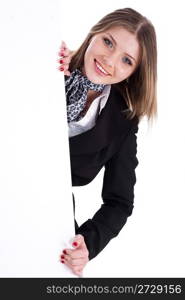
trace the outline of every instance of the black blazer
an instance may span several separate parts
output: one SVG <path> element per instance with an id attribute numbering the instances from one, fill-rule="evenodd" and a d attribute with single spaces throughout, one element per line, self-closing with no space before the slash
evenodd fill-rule
<path id="1" fill-rule="evenodd" d="M 136 134 L 138 130 L 138 117 L 131 120 L 126 119 L 126 112 L 129 108 L 123 98 L 112 84 L 109 97 L 105 106 L 96 120 L 96 125 L 91 129 L 78 135 L 69 138 L 69 143 L 71 166 L 72 186 L 82 186 L 91 182 L 102 168 L 105 166 L 102 193 L 103 203 L 100 208 L 91 219 L 89 219 L 76 230 L 76 234 L 83 234 L 89 253 L 89 260 L 95 257 L 108 243 L 111 239 L 118 235 L 127 220 L 127 217 L 131 215 L 133 207 L 134 191 L 134 185 L 136 181 L 135 169 L 138 164 L 136 155 L 137 151 Z"/>

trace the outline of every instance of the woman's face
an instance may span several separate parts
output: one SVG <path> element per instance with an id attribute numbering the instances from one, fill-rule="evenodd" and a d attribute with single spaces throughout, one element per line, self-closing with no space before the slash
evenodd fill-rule
<path id="1" fill-rule="evenodd" d="M 109 29 L 102 33 L 97 34 L 93 36 L 87 49 L 86 50 L 84 58 L 84 65 L 82 69 L 84 75 L 86 75 L 88 79 L 97 84 L 111 84 L 120 82 L 129 77 L 134 71 L 136 69 L 139 57 L 139 45 L 137 40 L 135 36 L 122 27 L 114 27 Z"/>

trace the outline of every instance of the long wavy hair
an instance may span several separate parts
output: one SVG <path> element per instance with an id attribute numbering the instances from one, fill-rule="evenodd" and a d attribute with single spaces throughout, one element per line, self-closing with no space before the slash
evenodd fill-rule
<path id="1" fill-rule="evenodd" d="M 133 73 L 126 80 L 113 84 L 119 91 L 127 103 L 129 109 L 128 118 L 131 119 L 137 116 L 139 120 L 146 115 L 151 122 L 157 114 L 157 46 L 156 35 L 154 27 L 150 21 L 147 18 L 131 8 L 125 8 L 123 9 L 119 9 L 112 12 L 103 17 L 98 23 L 94 25 L 81 45 L 77 50 L 73 52 L 71 61 L 69 66 L 69 70 L 72 71 L 77 68 L 81 70 L 84 64 L 84 56 L 87 48 L 93 36 L 99 33 L 101 33 L 113 27 L 121 26 L 135 36 L 139 44 L 140 50 L 140 59 L 138 65 Z"/>

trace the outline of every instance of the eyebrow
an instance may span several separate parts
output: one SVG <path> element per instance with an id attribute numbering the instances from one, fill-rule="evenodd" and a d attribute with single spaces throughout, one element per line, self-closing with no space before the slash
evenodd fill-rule
<path id="1" fill-rule="evenodd" d="M 117 44 L 117 42 L 116 41 L 111 34 L 107 32 L 107 33 L 113 41 L 116 46 Z M 131 58 L 136 62 L 135 58 L 130 55 L 129 54 L 125 52 L 125 54 L 129 56 Z"/>

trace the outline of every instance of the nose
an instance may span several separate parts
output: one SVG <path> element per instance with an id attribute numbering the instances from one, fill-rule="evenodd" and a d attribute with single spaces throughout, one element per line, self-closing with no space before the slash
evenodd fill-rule
<path id="1" fill-rule="evenodd" d="M 110 67 L 108 68 L 112 68 L 114 64 L 114 60 L 110 57 L 103 57 L 103 61 L 104 65 Z"/>
<path id="2" fill-rule="evenodd" d="M 104 65 L 108 72 L 109 71 L 111 73 L 112 73 L 114 69 L 118 62 L 117 57 L 116 55 L 112 54 L 108 56 L 104 56 L 103 59 L 103 61 Z"/>

